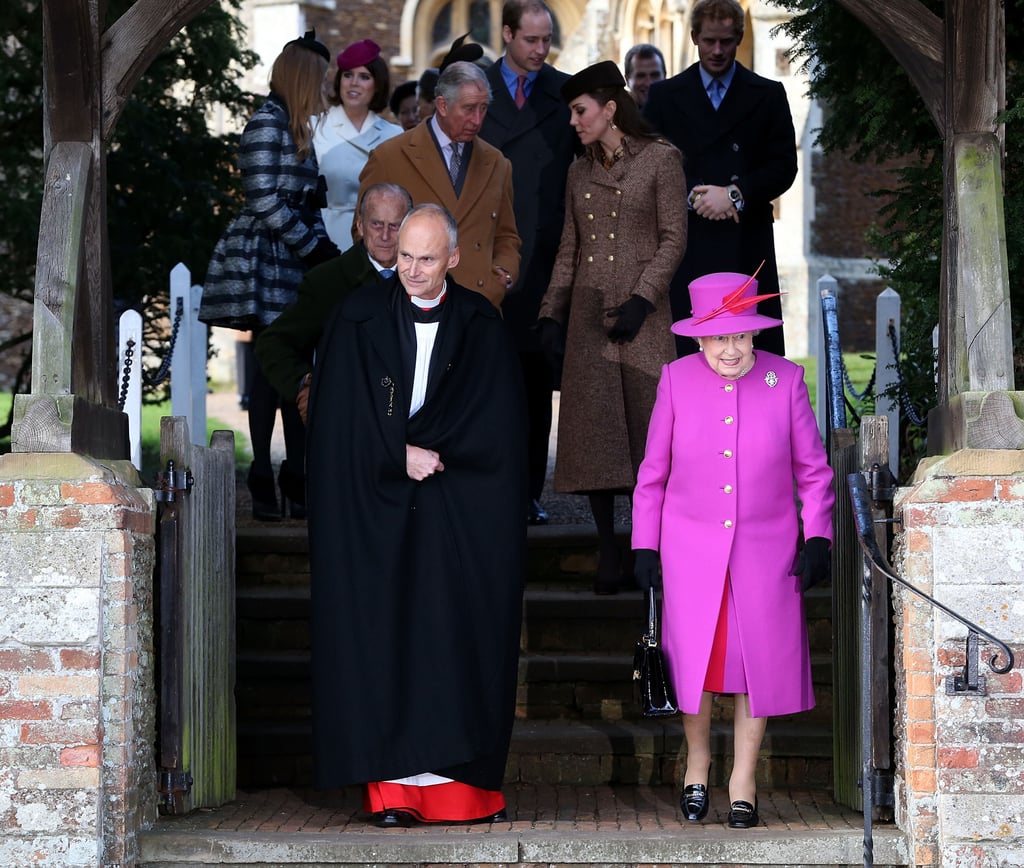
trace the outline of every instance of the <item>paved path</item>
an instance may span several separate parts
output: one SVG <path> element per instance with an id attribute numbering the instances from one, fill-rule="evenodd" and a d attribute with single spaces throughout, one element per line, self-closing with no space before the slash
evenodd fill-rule
<path id="1" fill-rule="evenodd" d="M 411 863 L 423 865 L 499 863 L 503 864 L 560 865 L 579 863 L 626 865 L 647 864 L 785 865 L 862 864 L 863 820 L 859 813 L 833 805 L 828 794 L 817 791 L 777 789 L 760 793 L 761 826 L 750 830 L 732 830 L 725 825 L 727 791 L 712 789 L 713 810 L 702 824 L 689 824 L 679 813 L 676 790 L 667 786 L 506 786 L 510 822 L 490 825 L 420 826 L 383 831 L 362 819 L 357 788 L 322 793 L 284 789 L 245 793 L 224 807 L 179 818 L 163 818 L 142 837 L 143 865 L 183 865 L 215 853 L 217 864 L 273 865 L 384 864 Z M 907 841 L 900 831 L 888 824 L 874 828 L 874 864 L 907 864 Z"/>

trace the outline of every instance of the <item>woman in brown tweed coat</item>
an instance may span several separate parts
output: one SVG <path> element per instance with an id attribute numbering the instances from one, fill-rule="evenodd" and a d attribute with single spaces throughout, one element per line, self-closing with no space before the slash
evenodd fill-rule
<path id="1" fill-rule="evenodd" d="M 614 593 L 618 585 L 622 554 L 614 538 L 614 494 L 632 492 L 645 447 L 646 434 L 662 366 L 675 359 L 668 294 L 669 281 L 685 251 L 687 219 L 681 154 L 645 124 L 616 65 L 609 61 L 591 66 L 569 79 L 561 90 L 586 153 L 570 167 L 566 195 L 566 218 L 555 268 L 539 313 L 539 335 L 551 360 L 563 353 L 555 484 L 556 491 L 588 494 L 598 532 L 600 556 L 595 592 Z"/>

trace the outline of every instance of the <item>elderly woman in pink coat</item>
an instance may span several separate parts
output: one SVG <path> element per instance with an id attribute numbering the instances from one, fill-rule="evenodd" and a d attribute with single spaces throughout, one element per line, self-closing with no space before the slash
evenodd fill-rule
<path id="1" fill-rule="evenodd" d="M 734 762 L 729 781 L 729 827 L 748 828 L 758 825 L 755 771 L 768 716 L 790 714 L 814 707 L 802 591 L 829 578 L 833 503 L 832 478 L 804 382 L 802 368 L 777 355 L 753 349 L 753 337 L 762 329 L 781 325 L 781 321 L 757 314 L 756 279 L 733 273 L 715 273 L 689 284 L 693 316 L 673 324 L 671 332 L 695 338 L 701 351 L 663 367 L 634 495 L 632 540 L 638 585 L 647 589 L 663 584 L 662 644 L 683 719 L 688 752 L 680 806 L 687 819 L 698 823 L 709 809 L 710 729 L 712 698 L 715 693 L 735 694 Z"/>

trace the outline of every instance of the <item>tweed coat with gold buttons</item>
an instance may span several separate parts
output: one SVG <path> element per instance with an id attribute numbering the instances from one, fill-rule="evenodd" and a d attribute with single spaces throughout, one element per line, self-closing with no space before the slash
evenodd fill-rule
<path id="1" fill-rule="evenodd" d="M 680 152 L 668 142 L 624 138 L 624 155 L 608 169 L 587 154 L 570 166 L 566 194 L 566 217 L 555 268 L 538 316 L 549 317 L 566 326 L 566 350 L 562 375 L 554 488 L 560 492 L 632 490 L 644 451 L 646 433 L 662 366 L 675 358 L 668 294 L 669 282 L 686 248 L 686 204 L 680 192 L 686 189 Z M 606 334 L 615 320 L 606 313 L 626 301 L 635 293 L 654 305 L 633 342 L 615 345 Z"/>

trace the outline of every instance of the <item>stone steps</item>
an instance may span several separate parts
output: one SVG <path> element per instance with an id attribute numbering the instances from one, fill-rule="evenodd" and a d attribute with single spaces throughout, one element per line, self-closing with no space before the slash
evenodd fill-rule
<path id="1" fill-rule="evenodd" d="M 574 529 L 543 527 L 530 530 L 530 574 L 525 595 L 515 733 L 509 764 L 509 781 L 532 783 L 585 782 L 622 784 L 676 782 L 681 735 L 678 719 L 667 729 L 659 722 L 639 719 L 632 691 L 632 653 L 646 618 L 643 595 L 635 590 L 598 598 L 590 590 L 596 557 L 593 535 Z M 302 529 L 259 528 L 259 533 L 238 536 L 237 699 L 239 782 L 242 787 L 302 785 L 310 780 L 310 665 L 308 545 Z M 819 706 L 813 712 L 772 722 L 781 729 L 764 757 L 763 782 L 798 780 L 807 786 L 831 786 L 831 602 L 827 592 L 814 591 L 807 598 L 813 674 Z M 714 721 L 723 734 L 715 738 L 716 766 L 726 769 L 732 699 L 720 698 L 714 706 Z"/>
<path id="2" fill-rule="evenodd" d="M 654 830 L 641 833 L 510 830 L 469 831 L 461 829 L 368 833 L 357 835 L 280 832 L 186 832 L 160 826 L 143 834 L 140 868 L 183 868 L 187 866 L 273 866 L 277 868 L 322 868 L 329 865 L 374 868 L 384 865 L 427 866 L 450 865 L 483 866 L 611 866 L 627 868 L 655 865 L 773 866 L 863 866 L 863 835 L 855 829 L 823 832 L 774 833 L 764 830 L 737 831 L 719 828 L 695 828 L 677 834 Z M 879 829 L 874 837 L 874 865 L 908 865 L 905 838 L 897 829 Z"/>
<path id="3" fill-rule="evenodd" d="M 622 785 L 678 785 L 685 756 L 681 722 L 676 718 L 669 720 L 515 720 L 505 779 L 507 784 Z M 239 786 L 249 789 L 308 783 L 311 776 L 311 734 L 308 719 L 251 718 L 238 724 L 238 756 L 260 759 L 240 766 Z M 798 786 L 824 789 L 832 785 L 832 732 L 827 726 L 777 718 L 770 720 L 757 771 L 759 785 L 766 787 Z M 711 785 L 724 785 L 731 761 L 733 743 L 729 721 L 713 722 Z"/>
<path id="4" fill-rule="evenodd" d="M 520 656 L 516 715 L 531 719 L 635 719 L 639 717 L 633 694 L 631 653 L 559 654 L 522 652 Z M 236 699 L 239 717 L 266 717 L 276 713 L 287 718 L 308 718 L 311 704 L 310 657 L 308 650 L 239 652 L 236 663 L 238 680 Z M 800 717 L 818 723 L 828 723 L 831 719 L 831 659 L 826 655 L 812 655 L 812 671 L 818 706 Z M 720 703 L 716 709 L 726 719 L 731 719 L 729 703 Z"/>

